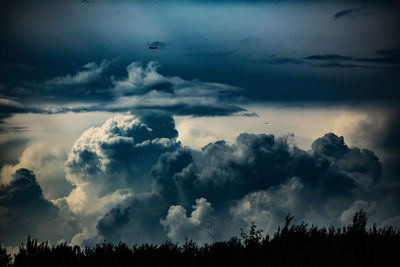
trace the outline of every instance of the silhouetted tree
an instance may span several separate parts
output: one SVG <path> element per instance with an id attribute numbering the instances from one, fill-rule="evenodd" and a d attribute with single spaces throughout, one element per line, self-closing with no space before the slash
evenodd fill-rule
<path id="1" fill-rule="evenodd" d="M 0 267 L 5 267 L 9 266 L 9 265 L 11 262 L 11 257 L 7 252 L 5 248 L 3 248 L 1 242 L 0 245 Z"/>
<path id="2" fill-rule="evenodd" d="M 398 254 L 400 250 L 400 230 L 392 227 L 378 228 L 375 224 L 367 231 L 367 214 L 361 210 L 356 212 L 352 223 L 342 228 L 309 226 L 303 222 L 299 224 L 292 224 L 294 217 L 289 214 L 285 220 L 285 225 L 276 232 L 271 240 L 267 234 L 264 238 L 261 232 L 253 222 L 248 232 L 241 229 L 241 239 L 234 237 L 227 241 L 216 242 L 199 246 L 191 240 L 187 239 L 180 247 L 178 243 L 166 242 L 161 245 L 144 244 L 140 245 L 135 245 L 131 248 L 122 242 L 117 245 L 106 242 L 82 249 L 77 246 L 72 247 L 66 243 L 61 243 L 55 246 L 49 246 L 47 242 L 40 243 L 35 239 L 28 237 L 26 245 L 21 245 L 18 252 L 15 256 L 13 265 L 10 261 L 10 257 L 0 245 L 0 258 L 2 266 L 78 266 L 183 266 L 187 267 L 194 266 L 307 266 L 387 266 L 394 263 L 398 263 Z"/>

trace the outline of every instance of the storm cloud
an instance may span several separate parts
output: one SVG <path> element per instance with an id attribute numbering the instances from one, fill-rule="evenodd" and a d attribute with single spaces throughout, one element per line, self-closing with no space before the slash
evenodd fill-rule
<path id="1" fill-rule="evenodd" d="M 365 149 L 351 148 L 346 145 L 343 138 L 331 133 L 315 140 L 309 152 L 289 144 L 288 137 L 276 137 L 272 135 L 244 133 L 237 137 L 236 142 L 230 145 L 223 141 L 211 143 L 200 150 L 194 150 L 187 147 L 175 146 L 171 151 L 160 153 L 158 159 L 148 171 L 147 178 L 151 183 L 150 190 L 139 192 L 120 201 L 118 205 L 105 214 L 96 226 L 98 234 L 108 240 L 132 243 L 147 241 L 159 243 L 165 240 L 182 241 L 187 237 L 202 242 L 209 242 L 228 238 L 234 234 L 238 234 L 239 227 L 248 227 L 253 222 L 257 222 L 261 228 L 267 231 L 274 231 L 288 213 L 293 212 L 297 219 L 327 225 L 338 225 L 347 219 L 346 214 L 362 203 L 378 203 L 383 199 L 382 195 L 367 196 L 369 192 L 381 182 L 382 168 L 380 161 L 373 152 Z M 388 210 L 381 210 L 380 223 L 385 216 L 395 216 Z M 95 162 L 87 160 L 88 166 L 96 166 Z M 128 158 L 134 159 L 135 155 L 131 154 Z M 371 217 L 375 214 L 371 207 Z M 110 173 L 110 177 L 116 177 Z"/>
<path id="2" fill-rule="evenodd" d="M 83 246 L 103 241 L 135 243 L 172 241 L 181 243 L 187 237 L 202 243 L 226 239 L 255 223 L 267 233 L 275 230 L 289 212 L 298 220 L 313 224 L 338 226 L 348 222 L 352 213 L 361 208 L 368 210 L 371 222 L 398 225 L 400 216 L 399 155 L 398 133 L 399 71 L 398 4 L 393 1 L 354 1 L 350 3 L 327 1 L 181 1 L 177 0 L 165 1 L 82 1 L 44 0 L 34 1 L 20 0 L 0 3 L 0 85 L 0 165 L 0 234 L 6 245 L 20 244 L 28 234 L 56 242 L 60 240 Z M 283 134 L 298 131 L 299 148 L 293 136 Z M 380 104 L 386 108 L 382 114 L 373 114 Z M 346 135 L 354 127 L 355 134 Z M 155 45 L 162 50 L 148 49 Z M 175 119 L 182 135 L 175 128 Z"/>
<path id="3" fill-rule="evenodd" d="M 17 169 L 13 176 L 13 180 L 9 184 L 0 186 L 0 232 L 2 240 L 6 244 L 16 246 L 29 235 L 36 235 L 53 242 L 63 239 L 70 239 L 75 232 L 80 230 L 77 223 L 73 216 L 64 218 L 62 210 L 51 202 L 44 198 L 42 190 L 36 180 L 34 173 L 27 169 Z"/>
<path id="4" fill-rule="evenodd" d="M 180 143 L 176 141 L 177 133 L 174 122 L 171 117 L 163 115 L 144 115 L 140 118 L 130 115 L 121 115 L 108 120 L 100 127 L 91 128 L 84 132 L 74 145 L 65 164 L 68 181 L 77 186 L 67 199 L 73 211 L 94 213 L 107 204 L 97 201 L 101 199 L 107 202 L 117 201 L 127 196 L 131 193 L 149 190 L 150 182 L 147 175 L 153 165 L 157 162 L 159 155 L 165 152 L 172 151 L 179 147 Z"/>
<path id="5" fill-rule="evenodd" d="M 33 221 L 25 232 L 12 228 L 6 243 L 13 244 L 25 235 L 33 233 L 52 240 L 64 238 L 77 245 L 90 245 L 105 239 L 112 242 L 124 241 L 130 244 L 146 242 L 159 243 L 167 240 L 183 242 L 187 237 L 202 243 L 226 239 L 238 234 L 239 229 L 249 227 L 253 222 L 267 233 L 274 232 L 289 212 L 295 215 L 297 220 L 322 225 L 340 225 L 348 222 L 350 214 L 358 208 L 365 208 L 377 224 L 394 223 L 400 214 L 399 210 L 391 209 L 388 203 L 398 201 L 398 188 L 382 178 L 382 163 L 373 151 L 347 146 L 344 138 L 330 133 L 316 139 L 308 151 L 294 146 L 290 136 L 276 137 L 270 134 L 241 133 L 231 145 L 223 140 L 211 143 L 198 150 L 182 146 L 177 140 L 178 135 L 173 117 L 163 114 L 145 113 L 137 115 L 126 114 L 113 117 L 100 126 L 88 129 L 76 141 L 69 154 L 65 164 L 66 179 L 73 187 L 69 194 L 51 202 L 44 198 L 42 190 L 32 172 L 26 169 L 18 170 L 2 187 L 1 207 L 4 214 L 2 222 L 3 232 L 12 221 Z M 39 171 L 42 183 L 50 193 L 52 187 L 43 179 L 47 174 Z M 14 192 L 23 192 L 22 197 L 33 200 L 20 200 Z M 57 235 L 65 226 L 68 234 Z M 42 209 L 32 209 L 31 204 Z M 43 231 L 41 227 L 46 227 L 49 233 Z M 28 152 L 20 161 L 29 157 Z M 62 218 L 65 222 L 56 225 Z M 18 231 L 16 238 L 11 234 Z"/>

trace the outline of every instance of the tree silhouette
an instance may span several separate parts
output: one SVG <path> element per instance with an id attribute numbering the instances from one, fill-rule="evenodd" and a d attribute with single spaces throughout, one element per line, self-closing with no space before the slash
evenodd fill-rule
<path id="1" fill-rule="evenodd" d="M 0 245 L 0 267 L 4 267 L 9 266 L 9 265 L 11 262 L 11 257 L 7 252 L 5 248 L 3 248 L 1 242 Z"/>
<path id="2" fill-rule="evenodd" d="M 379 228 L 375 225 L 367 229 L 367 214 L 362 210 L 355 213 L 352 223 L 342 228 L 309 226 L 304 223 L 292 224 L 294 217 L 289 214 L 286 218 L 284 226 L 274 234 L 272 240 L 267 234 L 264 238 L 261 232 L 253 222 L 248 232 L 241 229 L 240 238 L 234 237 L 227 241 L 216 242 L 199 246 L 188 238 L 181 246 L 177 243 L 167 242 L 161 245 L 143 244 L 129 247 L 122 242 L 116 245 L 106 242 L 82 249 L 77 246 L 72 247 L 65 242 L 52 247 L 46 242 L 40 243 L 35 239 L 28 237 L 26 245 L 21 245 L 11 264 L 11 258 L 0 245 L 0 259 L 1 266 L 124 266 L 287 266 L 388 266 L 392 263 L 398 262 L 398 253 L 400 249 L 400 230 L 392 227 Z"/>

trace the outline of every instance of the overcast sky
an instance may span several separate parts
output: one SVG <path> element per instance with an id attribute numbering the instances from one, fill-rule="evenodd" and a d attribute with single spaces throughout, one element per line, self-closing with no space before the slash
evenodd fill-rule
<path id="1" fill-rule="evenodd" d="M 0 2 L 0 170 L 0 242 L 10 248 L 20 245 L 28 235 L 55 243 L 62 240 L 76 245 L 89 245 L 102 241 L 135 243 L 148 242 L 159 243 L 167 240 L 182 242 L 187 236 L 201 243 L 227 239 L 253 223 L 266 232 L 274 232 L 289 212 L 298 220 L 320 225 L 342 225 L 350 222 L 354 212 L 362 208 L 368 212 L 371 224 L 400 226 L 399 101 L 400 63 L 399 4 L 393 1 L 229 1 L 171 1 L 43 0 L 36 1 L 18 0 Z"/>

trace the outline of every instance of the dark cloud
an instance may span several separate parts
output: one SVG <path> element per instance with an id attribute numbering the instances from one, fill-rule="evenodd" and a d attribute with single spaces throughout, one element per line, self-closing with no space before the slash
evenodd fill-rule
<path id="1" fill-rule="evenodd" d="M 29 235 L 38 235 L 45 239 L 55 242 L 63 238 L 70 238 L 72 233 L 78 230 L 76 222 L 71 218 L 62 218 L 59 208 L 45 198 L 33 172 L 27 169 L 18 169 L 15 173 L 11 182 L 6 185 L 1 185 L 0 190 L 0 231 L 2 242 L 9 245 L 17 245 Z"/>
<path id="2" fill-rule="evenodd" d="M 89 222 L 88 231 L 78 234 L 74 238 L 78 244 L 89 244 L 99 241 L 94 234 L 96 230 L 93 218 L 98 218 L 105 215 L 97 227 L 99 232 L 109 240 L 117 241 L 123 228 L 131 221 L 133 216 L 140 225 L 132 226 L 129 230 L 129 236 L 134 236 L 144 242 L 151 236 L 155 239 L 161 236 L 156 234 L 156 228 L 150 230 L 155 223 L 162 232 L 159 222 L 159 217 L 155 219 L 154 214 L 159 215 L 159 208 L 167 204 L 160 201 L 163 199 L 152 196 L 143 196 L 143 192 L 150 192 L 152 180 L 149 174 L 151 169 L 157 162 L 160 155 L 166 152 L 174 151 L 182 145 L 176 140 L 178 133 L 175 128 L 175 122 L 169 115 L 154 113 L 139 116 L 125 115 L 117 116 L 106 121 L 102 126 L 89 129 L 76 141 L 65 163 L 67 180 L 77 186 L 66 199 L 71 210 L 80 215 L 81 221 Z M 123 199 L 131 198 L 136 203 L 134 207 L 124 205 Z M 145 212 L 147 217 L 140 216 Z M 151 204 L 145 208 L 145 204 Z"/>
<path id="3" fill-rule="evenodd" d="M 171 82 L 167 81 L 160 81 L 162 82 L 151 84 L 148 88 L 149 92 L 150 91 L 154 90 L 169 93 L 174 93 L 173 88 L 173 84 Z"/>
<path id="4" fill-rule="evenodd" d="M 376 200 L 374 212 L 387 224 L 399 225 L 399 216 L 395 214 L 400 212 L 400 185 L 400 143 L 398 137 L 400 133 L 400 124 L 399 120 L 400 112 L 398 106 L 388 106 L 385 116 L 378 112 L 368 115 L 355 129 L 353 134 L 359 142 L 364 144 L 369 147 L 373 148 L 378 154 L 382 163 L 382 179 L 377 184 L 372 194 L 379 197 L 379 200 Z M 389 217 L 387 211 L 390 209 L 391 212 Z"/>
<path id="5" fill-rule="evenodd" d="M 381 154 L 384 168 L 384 178 L 392 182 L 396 183 L 400 182 L 399 172 L 400 174 L 400 142 L 398 138 L 400 131 L 400 124 L 399 120 L 400 112 L 398 107 L 391 107 L 385 116 L 378 114 L 371 114 L 356 127 L 353 134 L 360 140 L 376 150 Z"/>
<path id="6" fill-rule="evenodd" d="M 6 98 L 1 98 L 0 96 L 0 123 L 3 123 L 5 118 L 6 119 L 14 114 L 29 113 L 49 113 L 36 107 L 25 106 L 13 100 Z"/>
<path id="7" fill-rule="evenodd" d="M 198 151 L 182 146 L 175 140 L 178 136 L 173 118 L 162 114 L 143 114 L 139 116 L 126 115 L 113 117 L 100 127 L 88 129 L 76 142 L 66 163 L 67 179 L 76 186 L 65 200 L 61 199 L 51 202 L 46 199 L 32 171 L 19 169 L 8 184 L 3 185 L 0 190 L 1 232 L 7 245 L 19 243 L 28 234 L 34 234 L 41 238 L 56 241 L 60 239 L 73 240 L 74 244 L 89 245 L 104 239 L 114 242 L 124 241 L 130 243 L 150 242 L 159 243 L 168 239 L 181 242 L 188 236 L 200 242 L 207 242 L 224 239 L 238 233 L 239 227 L 248 227 L 253 222 L 266 231 L 273 231 L 290 211 L 300 220 L 325 225 L 346 223 L 357 208 L 368 210 L 373 222 L 395 224 L 400 210 L 392 207 L 398 200 L 398 187 L 394 181 L 383 180 L 381 162 L 373 152 L 355 147 L 347 147 L 343 137 L 330 133 L 316 139 L 308 151 L 293 146 L 287 137 L 276 137 L 272 135 L 244 133 L 238 136 L 235 143 L 229 144 L 224 141 L 212 142 Z M 395 143 L 381 146 L 396 147 Z M 101 217 L 96 226 L 94 220 Z M 390 140 L 393 136 L 388 135 L 385 139 Z"/>
<path id="8" fill-rule="evenodd" d="M 180 203 L 187 207 L 197 198 L 204 197 L 218 209 L 224 202 L 239 198 L 250 192 L 269 188 L 286 182 L 292 177 L 299 177 L 304 184 L 318 188 L 328 194 L 347 195 L 356 184 L 363 183 L 360 179 L 372 176 L 372 180 L 366 186 L 373 184 L 380 176 L 380 163 L 373 153 L 366 150 L 362 151 L 347 147 L 342 139 L 333 134 L 328 134 L 314 142 L 312 155 L 295 147 L 292 151 L 285 137 L 276 139 L 271 135 L 263 135 L 243 134 L 238 137 L 235 145 L 231 146 L 222 141 L 204 147 L 201 152 L 197 151 L 180 150 L 161 156 L 158 164 L 153 169 L 154 182 L 153 188 L 172 203 Z M 169 188 L 173 188 L 174 192 L 164 192 Z M 349 158 L 355 158 L 352 162 Z"/>
<path id="9" fill-rule="evenodd" d="M 76 141 L 68 158 L 65 164 L 68 173 L 67 178 L 73 183 L 79 185 L 89 183 L 94 183 L 88 189 L 98 197 L 106 195 L 120 189 L 135 188 L 135 191 L 144 190 L 151 182 L 146 180 L 146 176 L 153 165 L 157 162 L 159 155 L 165 152 L 174 150 L 181 145 L 176 141 L 177 133 L 173 119 L 167 115 L 159 114 L 148 114 L 141 117 L 135 117 L 130 115 L 118 116 L 105 122 L 102 127 L 92 128 L 88 130 Z M 109 178 L 111 173 L 114 178 Z"/>
<path id="10" fill-rule="evenodd" d="M 143 194 L 133 197 L 120 205 L 112 209 L 101 219 L 99 221 L 96 227 L 99 235 L 113 242 L 125 241 L 131 243 L 147 243 L 145 242 L 156 244 L 167 240 L 166 236 L 160 221 L 161 218 L 166 215 L 168 208 L 168 204 L 161 198 L 156 195 Z"/>
<path id="11" fill-rule="evenodd" d="M 106 236 L 112 240 L 108 241 L 118 242 L 119 240 L 118 239 L 120 235 L 121 234 L 116 231 L 121 227 L 129 222 L 129 216 L 130 208 L 122 208 L 121 205 L 117 205 L 116 207 L 111 209 L 98 223 L 97 228 L 99 230 L 99 234 L 105 236 Z"/>
<path id="12" fill-rule="evenodd" d="M 120 240 L 130 243 L 146 241 L 161 242 L 167 237 L 175 241 L 182 241 L 187 237 L 192 237 L 201 242 L 224 239 L 236 233 L 240 227 L 247 227 L 253 220 L 261 223 L 261 227 L 272 230 L 288 212 L 295 212 L 300 220 L 330 224 L 337 224 L 346 219 L 346 215 L 341 219 L 342 213 L 351 208 L 360 197 L 365 197 L 362 192 L 369 192 L 380 181 L 382 169 L 379 159 L 369 150 L 347 147 L 343 138 L 330 133 L 314 141 L 311 152 L 290 146 L 287 137 L 276 138 L 272 135 L 243 133 L 232 146 L 221 140 L 203 147 L 200 151 L 181 147 L 161 155 L 151 171 L 153 179 L 152 193 L 140 194 L 126 199 L 118 206 L 110 210 L 97 224 L 98 233 L 106 239 L 115 241 Z M 368 199 L 362 204 L 372 209 L 378 199 Z"/>
<path id="13" fill-rule="evenodd" d="M 246 116 L 247 113 L 245 113 L 246 109 L 236 106 L 227 104 L 211 105 L 182 104 L 175 105 L 155 106 L 147 105 L 149 106 L 137 106 L 136 111 L 151 110 L 155 111 L 159 110 L 163 110 L 176 115 L 192 115 L 197 117 L 206 116 L 223 116 L 242 115 Z"/>
<path id="14" fill-rule="evenodd" d="M 123 113 L 128 111 L 132 113 L 158 113 L 170 115 L 201 117 L 206 116 L 206 117 L 229 116 L 259 116 L 255 113 L 251 112 L 247 112 L 247 110 L 238 106 L 227 104 L 227 103 L 199 105 L 187 103 L 188 104 L 167 104 L 153 105 L 149 103 L 145 105 L 137 104 L 131 107 L 106 107 L 98 105 L 95 105 L 88 107 L 69 108 L 61 109 L 56 113 L 77 112 L 75 113 L 86 112 L 100 111 L 117 112 L 121 112 Z"/>
<path id="15" fill-rule="evenodd" d="M 348 152 L 348 147 L 345 145 L 343 137 L 339 137 L 332 133 L 330 133 L 326 135 L 325 134 L 324 138 L 319 138 L 313 142 L 312 146 L 312 150 L 316 153 L 317 153 L 331 157 L 339 158 L 340 157 L 344 154 Z"/>

